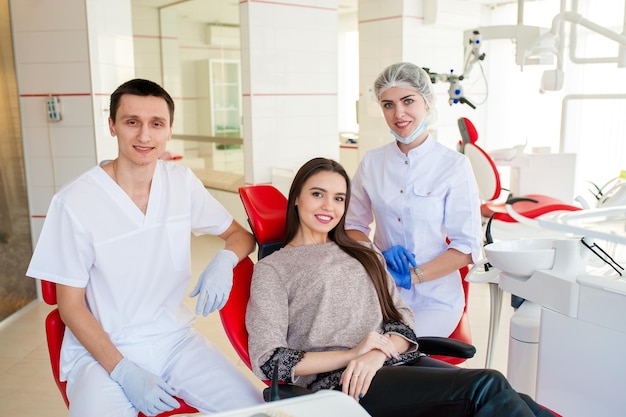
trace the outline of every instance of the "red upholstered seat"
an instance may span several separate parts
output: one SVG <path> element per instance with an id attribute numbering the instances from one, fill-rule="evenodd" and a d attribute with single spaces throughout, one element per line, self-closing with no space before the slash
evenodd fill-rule
<path id="1" fill-rule="evenodd" d="M 470 283 L 464 279 L 470 269 L 466 266 L 460 269 L 460 273 L 465 297 L 465 306 L 460 321 L 455 329 L 448 337 L 452 339 L 460 340 L 467 343 L 472 344 L 472 341 L 468 311 L 469 291 Z M 431 357 L 453 364 L 459 364 L 465 361 L 467 359 L 457 357 L 447 356 L 431 355 Z"/>

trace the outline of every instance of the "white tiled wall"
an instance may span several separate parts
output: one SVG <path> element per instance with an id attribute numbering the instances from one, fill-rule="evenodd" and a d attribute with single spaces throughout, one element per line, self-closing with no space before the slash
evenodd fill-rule
<path id="1" fill-rule="evenodd" d="M 11 0 L 11 7 L 21 119 L 33 241 L 36 241 L 51 197 L 61 187 L 95 164 L 100 158 L 109 156 L 111 139 L 105 122 L 104 107 L 111 91 L 118 85 L 133 75 L 132 30 L 130 19 L 130 0 L 115 0 L 104 2 L 93 0 L 65 0 L 53 2 L 43 2 L 35 0 Z M 62 120 L 58 122 L 47 122 L 46 101 L 49 95 L 59 96 Z"/>
<path id="2" fill-rule="evenodd" d="M 463 72 L 463 30 L 480 25 L 481 7 L 475 2 L 452 1 L 448 2 L 437 2 L 436 24 L 428 24 L 424 22 L 423 1 L 394 0 L 383 3 L 373 0 L 359 0 L 359 10 L 360 68 L 359 151 L 360 155 L 391 140 L 379 106 L 376 102 L 372 90 L 373 82 L 381 71 L 388 65 L 402 61 L 409 61 L 438 73 L 448 73 L 453 70 L 458 74 Z M 462 116 L 469 117 L 479 126 L 484 116 L 484 109 L 473 110 L 467 106 L 457 104 L 453 106 L 448 105 L 448 83 L 436 83 L 434 87 L 435 91 L 437 117 L 436 122 L 430 128 L 431 132 L 441 143 L 453 148 L 460 137 L 457 125 L 457 119 Z M 460 15 L 464 16 L 461 24 L 459 20 Z"/>
<path id="3" fill-rule="evenodd" d="M 337 23 L 338 17 L 337 0 L 319 1 L 289 1 L 277 3 L 261 2 L 242 2 L 240 9 L 242 25 L 242 55 L 244 126 L 244 149 L 246 153 L 246 164 L 245 181 L 251 183 L 270 182 L 273 168 L 296 169 L 305 161 L 316 156 L 323 156 L 339 159 L 339 150 L 337 144 Z"/>

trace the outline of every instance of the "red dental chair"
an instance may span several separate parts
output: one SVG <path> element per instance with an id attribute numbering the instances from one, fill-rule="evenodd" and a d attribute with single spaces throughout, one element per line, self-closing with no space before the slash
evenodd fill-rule
<path id="1" fill-rule="evenodd" d="M 474 125 L 469 119 L 463 117 L 458 119 L 458 124 L 462 139 L 460 144 L 461 152 L 467 156 L 470 162 L 478 184 L 480 197 L 484 202 L 481 206 L 481 213 L 484 217 L 505 222 L 517 222 L 506 210 L 506 204 L 514 204 L 515 211 L 524 217 L 533 219 L 547 213 L 558 211 L 571 211 L 580 210 L 580 207 L 574 206 L 549 196 L 537 194 L 531 194 L 523 196 L 509 196 L 506 202 L 496 203 L 495 200 L 499 198 L 502 190 L 499 173 L 494 161 L 489 154 L 476 144 L 478 137 L 478 133 Z"/>
<path id="2" fill-rule="evenodd" d="M 472 341 L 468 311 L 469 291 L 470 283 L 464 279 L 468 272 L 469 268 L 466 265 L 459 270 L 463 287 L 465 304 L 462 315 L 459 322 L 453 332 L 447 338 L 458 340 L 470 344 L 472 343 Z M 465 362 L 467 358 L 444 355 L 445 354 L 432 354 L 431 357 L 444 361 L 451 364 L 456 365 Z"/>
<path id="3" fill-rule="evenodd" d="M 65 324 L 62 320 L 58 308 L 56 308 L 47 315 L 45 322 L 46 334 L 49 353 L 53 376 L 65 403 L 69 408 L 69 402 L 66 392 L 66 382 L 60 380 L 60 361 L 61 347 L 65 330 Z M 50 305 L 57 305 L 56 290 L 56 284 L 52 282 L 41 280 L 43 300 Z M 198 413 L 198 410 L 190 406 L 179 398 L 176 398 L 180 405 L 180 407 L 172 411 L 159 414 L 157 417 L 166 417 L 174 415 L 190 413 Z M 139 413 L 137 417 L 145 417 L 143 413 Z"/>

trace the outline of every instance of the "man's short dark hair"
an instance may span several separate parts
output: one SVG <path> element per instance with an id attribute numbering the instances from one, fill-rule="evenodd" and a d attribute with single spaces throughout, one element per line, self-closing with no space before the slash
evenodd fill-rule
<path id="1" fill-rule="evenodd" d="M 110 100 L 110 118 L 114 123 L 116 118 L 116 113 L 119 107 L 121 97 L 126 94 L 141 96 L 148 96 L 161 97 L 166 101 L 170 115 L 170 125 L 173 125 L 174 113 L 174 102 L 173 100 L 166 90 L 156 83 L 152 81 L 144 79 L 132 79 L 119 86 L 112 94 Z"/>

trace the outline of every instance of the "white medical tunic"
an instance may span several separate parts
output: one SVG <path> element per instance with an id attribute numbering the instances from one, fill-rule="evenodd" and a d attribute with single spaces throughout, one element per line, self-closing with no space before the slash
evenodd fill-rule
<path id="1" fill-rule="evenodd" d="M 194 313 L 183 304 L 191 277 L 190 264 L 190 247 L 191 233 L 219 235 L 229 227 L 234 219 L 210 194 L 188 168 L 159 160 L 154 174 L 146 214 L 142 213 L 127 194 L 98 166 L 93 168 L 65 187 L 52 199 L 43 228 L 26 275 L 70 286 L 86 288 L 87 305 L 115 345 L 125 354 L 135 351 L 137 346 L 148 346 L 165 336 L 185 333 L 195 318 Z M 68 328 L 64 337 L 61 356 L 61 379 L 65 380 L 69 371 L 80 358 L 88 353 Z"/>
<path id="2" fill-rule="evenodd" d="M 480 203 L 477 185 L 470 163 L 464 155 L 446 147 L 429 136 L 425 142 L 405 155 L 394 142 L 366 152 L 352 181 L 351 198 L 346 217 L 346 229 L 357 229 L 369 236 L 371 230 L 370 225 L 375 222 L 373 242 L 380 250 L 384 251 L 396 245 L 402 245 L 417 256 L 415 260 L 418 265 L 426 263 L 452 248 L 466 254 L 471 254 L 473 262 L 478 259 L 481 247 L 481 234 Z M 431 321 L 436 315 L 420 315 L 420 311 L 454 312 L 455 319 L 448 333 L 445 329 L 441 335 L 447 336 L 454 329 L 462 312 L 464 304 L 464 296 L 458 270 L 446 276 L 417 285 L 412 285 L 411 290 L 399 289 L 407 304 L 414 310 L 417 330 L 425 316 Z M 438 328 L 438 323 L 429 323 L 429 329 Z M 450 327 L 450 323 L 440 323 L 445 327 Z"/>

